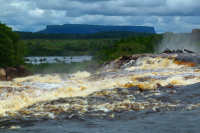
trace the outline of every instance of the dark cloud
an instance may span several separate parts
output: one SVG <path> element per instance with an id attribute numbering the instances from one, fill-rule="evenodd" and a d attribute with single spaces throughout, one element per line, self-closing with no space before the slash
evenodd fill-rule
<path id="1" fill-rule="evenodd" d="M 165 6 L 167 4 L 167 0 L 137 0 L 139 1 L 133 0 L 134 1 L 128 0 L 124 0 L 122 4 L 122 6 L 129 7 L 154 7 Z"/>
<path id="2" fill-rule="evenodd" d="M 37 31 L 44 29 L 48 25 L 70 23 L 87 24 L 110 25 L 142 25 L 153 26 L 157 32 L 163 32 L 167 31 L 178 32 L 189 32 L 195 28 L 200 28 L 200 7 L 199 0 L 55 0 L 0 0 L 1 5 L 0 12 L 0 21 L 10 26 L 15 30 Z"/>
<path id="3" fill-rule="evenodd" d="M 67 0 L 70 1 L 75 1 L 83 3 L 93 3 L 100 2 L 111 1 L 113 0 Z"/>

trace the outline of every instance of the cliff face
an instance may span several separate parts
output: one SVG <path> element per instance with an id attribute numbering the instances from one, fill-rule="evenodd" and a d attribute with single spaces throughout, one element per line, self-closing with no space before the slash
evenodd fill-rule
<path id="1" fill-rule="evenodd" d="M 78 34 L 85 34 L 98 32 L 103 31 L 129 31 L 140 32 L 155 33 L 154 27 L 142 26 L 110 26 L 96 25 L 92 25 L 76 24 L 65 24 L 63 25 L 49 25 L 43 30 L 37 32 L 42 33 L 55 33 L 59 34 L 63 33 Z"/>

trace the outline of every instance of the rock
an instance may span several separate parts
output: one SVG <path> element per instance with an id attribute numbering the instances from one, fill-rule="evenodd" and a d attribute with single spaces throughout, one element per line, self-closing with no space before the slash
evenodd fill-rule
<path id="1" fill-rule="evenodd" d="M 24 74 L 25 78 L 27 76 L 32 76 L 34 74 L 32 73 L 28 70 L 25 70 Z"/>
<path id="2" fill-rule="evenodd" d="M 130 60 L 136 60 L 140 57 L 146 57 L 150 55 L 153 55 L 151 54 L 135 54 L 137 55 L 132 55 L 130 58 Z"/>
<path id="3" fill-rule="evenodd" d="M 11 80 L 17 77 L 18 77 L 18 70 L 16 68 L 10 67 L 6 67 L 5 70 L 6 70 L 7 80 Z"/>
<path id="4" fill-rule="evenodd" d="M 0 80 L 2 81 L 6 80 L 6 72 L 4 68 L 0 68 Z"/>
<path id="5" fill-rule="evenodd" d="M 125 55 L 121 57 L 122 60 L 126 60 L 130 59 L 131 56 Z"/>
<path id="6" fill-rule="evenodd" d="M 95 73 L 97 71 L 98 67 L 95 65 L 89 65 L 84 69 L 88 72 L 91 73 Z"/>
<path id="7" fill-rule="evenodd" d="M 108 69 L 112 70 L 113 69 L 120 69 L 121 66 L 118 62 L 110 61 L 108 65 Z"/>
<path id="8" fill-rule="evenodd" d="M 19 77 L 24 77 L 25 73 L 25 66 L 24 65 L 21 65 L 16 67 L 17 68 Z"/>
<path id="9" fill-rule="evenodd" d="M 120 68 L 122 65 L 123 64 L 119 62 L 121 61 L 116 61 L 110 60 L 112 61 L 107 61 L 96 66 L 99 68 L 99 72 L 101 72 L 109 70 L 120 69 Z"/>
<path id="10" fill-rule="evenodd" d="M 167 48 L 164 52 L 161 53 L 163 54 L 167 54 L 180 53 L 186 53 L 184 52 L 189 53 L 195 53 L 193 51 L 187 50 L 186 49 L 182 50 L 176 49 L 178 50 L 172 50 L 171 52 L 171 50 Z"/>

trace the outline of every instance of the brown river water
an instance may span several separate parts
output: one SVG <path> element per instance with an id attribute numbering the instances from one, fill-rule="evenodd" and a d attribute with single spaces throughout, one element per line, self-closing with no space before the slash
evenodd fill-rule
<path id="1" fill-rule="evenodd" d="M 0 81 L 0 132 L 88 132 L 188 132 L 200 132 L 200 70 L 198 65 L 194 65 L 190 62 L 186 62 L 176 61 L 171 58 L 163 58 L 159 56 L 155 58 L 149 57 L 143 57 L 139 58 L 135 61 L 131 61 L 132 65 L 123 70 L 112 70 L 100 73 L 92 74 L 85 72 L 79 72 L 72 74 L 37 75 L 21 78 L 17 78 L 12 81 Z M 192 58 L 200 57 L 199 55 L 187 57 Z M 175 58 L 177 55 L 173 55 Z"/>

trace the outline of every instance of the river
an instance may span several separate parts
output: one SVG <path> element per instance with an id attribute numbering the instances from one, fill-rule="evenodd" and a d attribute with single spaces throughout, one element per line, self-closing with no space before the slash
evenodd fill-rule
<path id="1" fill-rule="evenodd" d="M 24 58 L 27 64 L 28 63 L 38 64 L 46 62 L 47 63 L 56 63 L 60 61 L 65 61 L 65 63 L 76 62 L 82 62 L 84 60 L 91 60 L 92 56 L 36 56 L 32 57 L 24 57 Z M 39 60 L 42 59 L 42 62 Z M 29 59 L 28 61 L 26 60 Z"/>
<path id="2" fill-rule="evenodd" d="M 140 133 L 159 132 L 181 132 L 185 133 L 194 132 L 199 132 L 200 126 L 200 69 L 199 65 L 191 67 L 191 62 L 174 61 L 173 59 L 176 55 L 173 55 L 173 58 L 169 58 L 158 57 L 154 58 L 148 57 L 142 57 L 135 60 L 133 64 L 124 70 L 112 70 L 100 73 L 92 74 L 84 71 L 68 75 L 66 74 L 37 75 L 21 78 L 17 78 L 12 81 L 1 81 L 0 84 L 0 128 L 0 132 L 6 133 L 11 132 L 25 133 L 28 132 L 47 132 L 51 133 L 60 132 L 118 132 L 136 132 Z M 189 58 L 191 61 L 194 57 L 192 54 Z M 199 59 L 200 55 L 196 55 Z"/>

